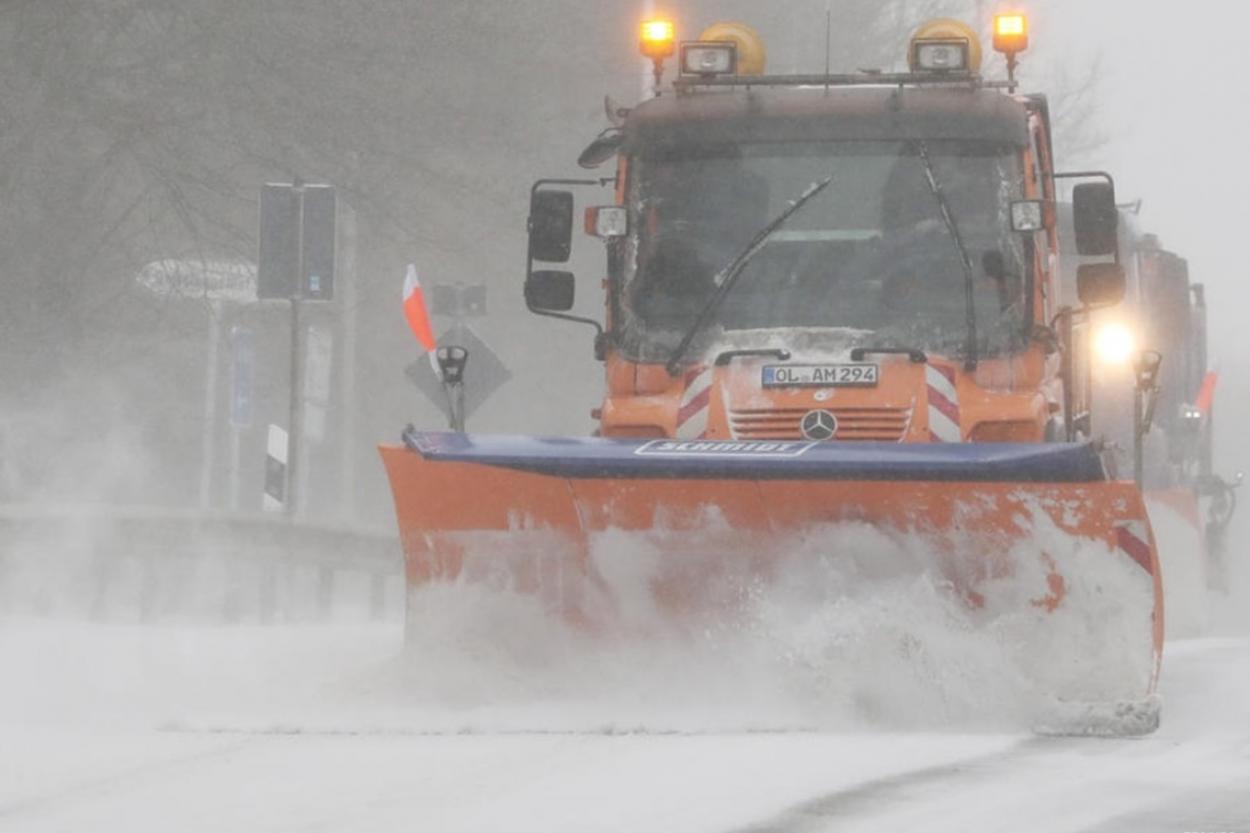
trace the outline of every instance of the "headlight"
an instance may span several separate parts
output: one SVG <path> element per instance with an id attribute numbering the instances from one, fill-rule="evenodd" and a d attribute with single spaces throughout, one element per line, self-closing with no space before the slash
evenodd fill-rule
<path id="1" fill-rule="evenodd" d="M 1117 323 L 1109 323 L 1101 326 L 1096 332 L 1094 339 L 1094 347 L 1096 355 L 1101 362 L 1111 365 L 1122 365 L 1128 362 L 1136 350 L 1136 341 L 1132 332 L 1124 325 Z"/>
<path id="2" fill-rule="evenodd" d="M 969 47 L 967 41 L 919 41 L 914 45 L 913 64 L 917 71 L 932 72 L 960 72 L 969 70 Z"/>
<path id="3" fill-rule="evenodd" d="M 1013 230 L 1020 232 L 1029 232 L 1041 230 L 1046 227 L 1045 218 L 1045 211 L 1043 202 L 1039 200 L 1023 200 L 1011 202 L 1011 215 Z"/>
<path id="4" fill-rule="evenodd" d="M 735 44 L 729 42 L 707 43 L 702 41 L 682 44 L 681 70 L 683 74 L 694 75 L 731 75 L 736 73 L 737 49 Z"/>
<path id="5" fill-rule="evenodd" d="M 616 206 L 587 207 L 585 214 L 585 230 L 587 234 L 606 240 L 627 236 L 628 231 L 628 213 L 624 207 Z"/>

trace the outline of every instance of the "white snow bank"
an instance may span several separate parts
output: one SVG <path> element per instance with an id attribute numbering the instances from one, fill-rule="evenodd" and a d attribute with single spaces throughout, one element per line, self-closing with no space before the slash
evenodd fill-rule
<path id="1" fill-rule="evenodd" d="M 608 532 L 593 542 L 601 609 L 614 611 L 612 624 L 590 630 L 572 626 L 528 597 L 488 583 L 432 585 L 413 593 L 406 648 L 398 626 L 178 628 L 0 623 L 0 664 L 23 670 L 0 694 L 0 707 L 42 723 L 76 719 L 201 729 L 228 728 L 365 732 L 719 732 L 808 730 L 1027 729 L 1055 696 L 1078 701 L 1129 698 L 1146 690 L 1151 673 L 1149 579 L 1137 565 L 1097 543 L 1071 540 L 1043 518 L 1031 538 L 1005 554 L 1013 573 L 982 577 L 977 605 L 955 589 L 951 576 L 986 572 L 984 552 L 944 551 L 915 536 L 896 535 L 858 524 L 830 526 L 788 543 L 769 580 L 707 582 L 709 595 L 726 603 L 712 616 L 675 621 L 658 613 L 648 584 L 657 571 L 675 568 L 658 539 Z M 699 573 L 701 560 L 726 558 L 711 546 L 682 553 L 680 569 Z M 1066 593 L 1054 613 L 1040 605 L 1050 591 L 1052 567 L 1065 579 Z"/>
<path id="2" fill-rule="evenodd" d="M 592 556 L 602 580 L 598 606 L 612 612 L 610 624 L 592 633 L 569 626 L 528 597 L 484 584 L 431 585 L 414 593 L 407 661 L 372 688 L 388 708 L 428 713 L 445 730 L 706 731 L 877 728 L 1026 728 L 1054 697 L 1083 701 L 1139 696 L 1146 691 L 1153 669 L 1150 578 L 1135 564 L 1099 543 L 1072 540 L 1042 518 L 1033 537 L 1007 554 L 1016 571 L 979 583 L 984 602 L 978 607 L 953 589 L 951 574 L 984 571 L 984 554 L 938 552 L 925 541 L 854 524 L 825 528 L 790 543 L 771 581 L 707 587 L 708 595 L 726 601 L 716 616 L 674 622 L 660 614 L 648 589 L 655 574 L 674 567 L 658 541 L 618 532 L 600 535 Z M 1067 593 L 1053 614 L 1043 609 L 1052 565 L 1065 579 Z M 700 576 L 700 559 L 725 559 L 721 552 L 684 552 L 680 570 Z"/>

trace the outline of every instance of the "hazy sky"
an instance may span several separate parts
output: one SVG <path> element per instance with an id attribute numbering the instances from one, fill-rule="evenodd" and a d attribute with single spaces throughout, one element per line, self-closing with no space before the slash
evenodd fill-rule
<path id="1" fill-rule="evenodd" d="M 1233 361 L 1237 333 L 1246 326 L 1249 270 L 1245 267 L 1246 201 L 1250 196 L 1250 115 L 1245 108 L 1244 75 L 1250 70 L 1245 33 L 1250 7 L 1227 0 L 1193 0 L 1179 12 L 1156 0 L 1053 0 L 1031 4 L 1036 38 L 1063 38 L 1063 52 L 1049 52 L 1048 59 L 1069 52 L 1078 61 L 1103 55 L 1105 128 L 1111 139 L 1104 162 L 1118 178 L 1121 200 L 1144 198 L 1143 226 L 1159 234 L 1167 246 L 1190 259 L 1192 276 L 1212 287 L 1212 323 L 1217 333 L 1216 353 L 1227 362 Z"/>

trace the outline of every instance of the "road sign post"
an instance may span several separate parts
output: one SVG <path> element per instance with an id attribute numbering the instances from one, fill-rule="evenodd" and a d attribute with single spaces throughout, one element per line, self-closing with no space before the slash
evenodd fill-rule
<path id="1" fill-rule="evenodd" d="M 305 301 L 328 301 L 333 299 L 335 244 L 336 199 L 333 187 L 326 185 L 307 185 L 297 180 L 291 184 L 267 184 L 262 188 L 260 204 L 260 249 L 258 267 L 258 294 L 260 298 L 284 299 L 290 302 L 290 338 L 288 444 L 286 467 L 285 510 L 292 518 L 300 513 L 301 497 L 298 492 L 303 436 L 303 357 L 301 305 Z"/>
<path id="2" fill-rule="evenodd" d="M 288 516 L 294 518 L 299 512 L 298 480 L 303 433 L 301 424 L 303 391 L 302 386 L 303 371 L 302 364 L 300 304 L 303 293 L 303 278 L 305 271 L 304 244 L 304 188 L 297 179 L 292 188 L 295 195 L 295 226 L 297 243 L 295 253 L 295 279 L 290 300 L 290 339 L 288 429 L 288 456 L 286 468 L 285 509 Z"/>
<path id="3" fill-rule="evenodd" d="M 242 431 L 250 426 L 253 420 L 256 347 L 254 333 L 245 327 L 235 326 L 230 333 L 231 351 L 230 440 L 230 469 L 228 479 L 228 508 L 232 511 L 240 511 L 241 473 L 242 468 L 241 439 Z"/>

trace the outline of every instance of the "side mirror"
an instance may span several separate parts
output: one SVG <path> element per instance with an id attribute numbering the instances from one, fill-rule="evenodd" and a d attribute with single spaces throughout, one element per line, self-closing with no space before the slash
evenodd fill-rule
<path id="1" fill-rule="evenodd" d="M 1122 301 L 1126 293 L 1126 278 L 1124 269 L 1121 265 L 1113 263 L 1083 264 L 1078 267 L 1077 282 L 1078 297 L 1082 304 L 1088 306 L 1107 306 L 1117 304 Z"/>
<path id="2" fill-rule="evenodd" d="M 554 312 L 566 312 L 572 309 L 575 295 L 575 277 L 570 271 L 544 271 L 531 272 L 525 283 L 524 294 L 527 305 L 530 309 Z"/>
<path id="3" fill-rule="evenodd" d="M 579 166 L 585 169 L 593 169 L 598 167 L 604 162 L 616 155 L 624 142 L 624 134 L 618 129 L 610 128 L 594 140 L 580 155 L 578 161 Z"/>
<path id="4" fill-rule="evenodd" d="M 1077 252 L 1082 256 L 1106 256 L 1114 254 L 1118 248 L 1118 232 L 1119 218 L 1115 200 L 1114 186 L 1106 182 L 1092 182 L 1075 185 L 1072 193 L 1073 215 Z"/>
<path id="5" fill-rule="evenodd" d="M 570 191 L 535 191 L 532 196 L 528 226 L 530 255 L 535 260 L 552 263 L 564 263 L 569 260 L 572 240 L 574 199 Z"/>

